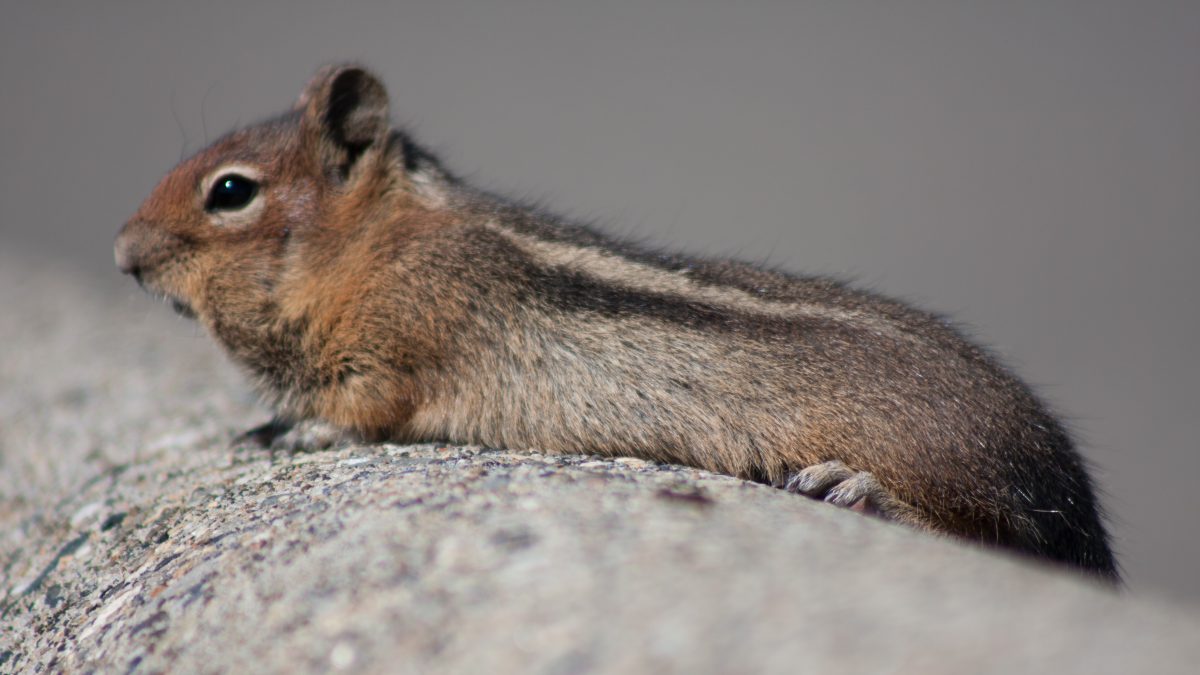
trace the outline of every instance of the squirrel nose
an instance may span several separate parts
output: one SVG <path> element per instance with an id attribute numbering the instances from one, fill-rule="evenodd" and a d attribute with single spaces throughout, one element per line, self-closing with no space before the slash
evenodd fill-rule
<path id="1" fill-rule="evenodd" d="M 124 274 L 130 274 L 139 279 L 141 272 L 140 267 L 132 254 L 131 248 L 128 237 L 126 237 L 123 230 L 122 233 L 118 236 L 114 245 L 114 257 L 117 268 Z"/>
<path id="2" fill-rule="evenodd" d="M 116 264 L 120 272 L 134 277 L 136 281 L 140 284 L 142 280 L 142 267 L 130 257 L 127 252 L 127 247 L 122 247 L 118 245 L 115 249 L 115 258 Z"/>
<path id="3" fill-rule="evenodd" d="M 156 269 L 178 252 L 183 244 L 181 239 L 153 222 L 136 218 L 127 222 L 118 235 L 114 243 L 114 260 L 117 267 L 121 272 L 132 276 L 141 284 L 148 275 L 152 276 Z"/>
<path id="4" fill-rule="evenodd" d="M 125 226 L 118 235 L 114 244 L 114 257 L 115 263 L 120 272 L 133 276 L 140 284 L 142 280 L 143 266 L 142 253 L 144 247 L 139 245 L 135 233 L 131 232 L 133 228 L 132 223 Z"/>

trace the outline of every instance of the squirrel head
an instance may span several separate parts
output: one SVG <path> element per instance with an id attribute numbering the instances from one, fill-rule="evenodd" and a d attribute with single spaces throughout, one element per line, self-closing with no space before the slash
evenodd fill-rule
<path id="1" fill-rule="evenodd" d="M 310 80 L 291 111 L 270 120 L 230 133 L 177 166 L 165 176 L 118 235 L 115 245 L 115 261 L 120 270 L 135 277 L 147 290 L 170 299 L 178 310 L 212 325 L 216 312 L 255 314 L 260 320 L 298 242 L 326 238 L 333 242 L 398 200 L 420 201 L 421 190 L 428 192 L 428 180 L 415 180 L 409 171 L 418 165 L 418 159 L 405 154 L 420 152 L 389 126 L 387 92 L 379 79 L 361 66 L 343 65 L 324 68 Z"/>

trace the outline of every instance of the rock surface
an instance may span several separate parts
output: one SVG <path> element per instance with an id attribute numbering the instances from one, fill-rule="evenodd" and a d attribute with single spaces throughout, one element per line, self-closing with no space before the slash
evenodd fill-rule
<path id="1" fill-rule="evenodd" d="M 51 263 L 0 251 L 0 536 L 0 672 L 621 672 L 1190 672 L 1200 660 L 1200 615 L 1098 587 L 1080 578 L 953 542 L 929 537 L 732 478 L 634 460 L 561 457 L 470 448 L 376 445 L 290 455 L 229 448 L 230 437 L 267 417 L 202 332 L 133 289 L 114 293 Z"/>

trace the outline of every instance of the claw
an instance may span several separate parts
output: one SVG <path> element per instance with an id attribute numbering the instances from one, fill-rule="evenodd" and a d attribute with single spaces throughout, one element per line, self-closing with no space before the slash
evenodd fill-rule
<path id="1" fill-rule="evenodd" d="M 835 460 L 811 466 L 797 472 L 790 477 L 784 486 L 786 490 L 814 498 L 824 498 L 830 489 L 854 476 L 854 472 L 841 462 Z"/>
<path id="2" fill-rule="evenodd" d="M 866 515 L 902 522 L 921 529 L 931 529 L 927 518 L 912 506 L 896 498 L 891 492 L 884 488 L 870 472 L 863 471 L 855 472 L 843 463 L 835 460 L 811 466 L 795 473 L 785 482 L 785 489 Z"/>

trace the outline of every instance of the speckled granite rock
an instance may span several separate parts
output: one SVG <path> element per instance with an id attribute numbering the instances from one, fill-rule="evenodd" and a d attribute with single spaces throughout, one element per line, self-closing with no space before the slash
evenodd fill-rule
<path id="1" fill-rule="evenodd" d="M 1200 660 L 1200 617 L 967 546 L 931 538 L 731 478 L 637 461 L 532 455 L 472 448 L 366 446 L 292 455 L 229 449 L 232 434 L 264 419 L 238 376 L 199 331 L 132 289 L 114 292 L 41 261 L 0 251 L 0 539 L 0 670 L 16 672 L 586 672 L 1190 672 Z"/>

